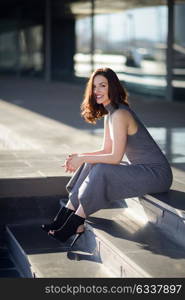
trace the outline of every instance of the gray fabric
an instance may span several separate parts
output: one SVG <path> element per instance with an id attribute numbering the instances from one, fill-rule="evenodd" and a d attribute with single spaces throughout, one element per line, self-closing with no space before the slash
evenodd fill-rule
<path id="1" fill-rule="evenodd" d="M 134 111 L 125 105 L 124 104 L 120 104 L 119 109 L 123 109 L 129 111 L 138 124 L 138 129 L 136 133 L 136 134 L 127 136 L 127 144 L 125 152 L 127 157 L 132 164 L 166 164 L 167 168 L 169 165 L 166 159 L 166 158 L 159 147 L 154 140 L 148 131 L 145 126 L 140 120 Z M 111 125 L 112 114 L 115 110 L 109 103 L 108 108 L 109 111 L 108 118 Z"/>
<path id="2" fill-rule="evenodd" d="M 138 130 L 136 134 L 128 137 L 126 151 L 126 155 L 129 159 L 129 163 L 122 162 L 118 165 L 98 163 L 99 164 L 84 164 L 76 171 L 67 185 L 66 188 L 69 193 L 69 198 L 76 209 L 80 203 L 81 203 L 87 216 L 102 208 L 108 208 L 111 202 L 117 200 L 133 197 L 138 197 L 148 193 L 152 194 L 153 193 L 165 192 L 169 189 L 172 183 L 172 172 L 169 164 L 166 158 L 145 127 L 133 111 L 125 105 L 121 104 L 119 108 L 129 110 L 138 123 Z M 110 105 L 106 107 L 109 113 L 108 117 L 111 123 L 111 116 L 115 109 Z"/>

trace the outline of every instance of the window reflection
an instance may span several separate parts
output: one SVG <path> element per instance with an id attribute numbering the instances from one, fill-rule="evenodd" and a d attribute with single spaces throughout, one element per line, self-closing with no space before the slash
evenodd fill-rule
<path id="1" fill-rule="evenodd" d="M 17 73 L 18 72 L 25 74 L 29 74 L 36 75 L 43 70 L 43 26 L 32 26 L 25 29 L 16 30 L 9 32 L 0 34 L 0 69 L 6 71 Z"/>
<path id="2" fill-rule="evenodd" d="M 1 33 L 0 36 L 0 69 L 3 70 L 10 70 L 14 71 L 16 70 L 17 62 L 17 36 L 16 31 L 12 31 L 10 32 Z"/>
<path id="3" fill-rule="evenodd" d="M 163 91 L 166 84 L 165 78 L 166 74 L 166 45 L 167 23 L 167 6 L 159 6 L 157 7 L 149 7 L 122 11 L 118 13 L 111 14 L 97 14 L 94 18 L 95 43 L 94 68 L 106 66 L 112 68 L 117 72 L 120 79 L 131 83 L 153 85 L 156 87 L 160 86 L 161 90 Z M 90 53 L 87 51 L 90 37 L 83 34 L 85 32 L 90 32 L 90 17 L 78 19 L 76 23 L 77 52 L 74 58 L 75 62 L 75 71 L 77 76 L 89 76 L 89 72 L 91 71 L 90 60 Z M 96 9 L 98 12 L 98 1 L 96 4 Z"/>
<path id="4" fill-rule="evenodd" d="M 94 0 L 94 44 L 92 40 L 92 14 L 93 1 L 89 0 L 78 1 L 58 0 L 36 1 L 23 1 L 24 5 L 16 2 L 14 11 L 10 11 L 2 5 L 3 13 L 1 20 L 0 37 L 0 72 L 12 73 L 23 76 L 28 75 L 34 77 L 50 73 L 50 78 L 54 80 L 69 79 L 76 77 L 88 77 L 94 68 L 107 66 L 115 70 L 119 78 L 127 83 L 127 87 L 137 92 L 143 92 L 152 93 L 158 96 L 164 96 L 166 92 L 166 52 L 168 8 L 167 1 L 159 2 L 165 5 L 151 6 L 145 6 L 147 1 L 139 3 L 141 7 L 134 8 L 135 1 L 104 1 Z M 173 76 L 174 98 L 178 100 L 184 100 L 183 90 L 185 86 L 185 35 L 184 26 L 185 6 L 184 1 L 174 1 L 174 15 Z M 50 13 L 46 15 L 46 3 L 50 4 Z"/>
<path id="5" fill-rule="evenodd" d="M 21 66 L 21 70 L 27 72 L 37 72 L 42 70 L 43 66 L 43 56 L 42 52 L 43 42 L 43 27 L 41 26 L 34 26 L 20 31 L 20 48 L 21 56 L 20 54 L 21 63 L 20 61 Z"/>
<path id="6" fill-rule="evenodd" d="M 185 86 L 185 31 L 183 30 L 184 26 L 185 14 L 185 4 L 178 4 L 178 2 L 175 6 L 175 10 L 174 39 L 174 57 L 173 61 L 174 67 L 173 73 L 174 73 L 173 77 L 174 77 L 173 85 L 175 88 L 175 95 L 176 99 L 180 99 L 184 100 L 184 93 L 182 93 L 182 87 L 184 90 Z"/>

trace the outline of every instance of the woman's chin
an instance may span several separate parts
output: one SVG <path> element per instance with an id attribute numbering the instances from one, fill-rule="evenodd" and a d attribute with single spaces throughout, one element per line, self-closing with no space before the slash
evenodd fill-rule
<path id="1" fill-rule="evenodd" d="M 97 101 L 97 104 L 101 105 L 102 103 L 102 106 L 104 101 Z"/>

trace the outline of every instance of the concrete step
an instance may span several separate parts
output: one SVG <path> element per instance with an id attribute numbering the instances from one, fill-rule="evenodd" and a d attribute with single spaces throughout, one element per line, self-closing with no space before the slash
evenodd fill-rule
<path id="1" fill-rule="evenodd" d="M 179 244 L 185 248 L 185 237 L 184 233 L 185 229 L 185 186 L 182 182 L 174 181 L 172 188 L 166 193 L 152 194 L 148 194 L 140 198 L 134 198 L 124 199 L 125 205 L 129 214 L 140 221 L 145 220 L 152 223 L 165 233 L 170 239 L 175 240 Z"/>
<path id="2" fill-rule="evenodd" d="M 45 170 L 45 174 L 39 176 L 34 169 L 32 173 L 31 167 L 25 169 L 21 168 L 16 170 L 16 173 L 23 173 L 19 176 L 14 174 L 15 176 L 11 178 L 10 175 L 8 174 L 9 177 L 6 178 L 1 175 L 0 182 L 0 200 L 6 198 L 34 197 L 47 197 L 55 195 L 66 195 L 66 189 L 65 187 L 70 178 L 71 177 L 67 175 L 62 171 L 58 168 L 53 169 L 49 168 Z M 9 172 L 6 166 L 6 172 L 13 173 L 13 172 L 9 166 Z M 48 171 L 49 175 L 46 174 Z M 39 170 L 42 169 L 38 167 Z M 41 171 L 36 170 L 39 172 Z M 28 172 L 28 174 L 25 173 Z M 53 170 L 53 175 L 52 173 Z"/>
<path id="3" fill-rule="evenodd" d="M 6 225 L 7 224 L 33 224 L 33 223 L 37 224 L 41 222 L 44 222 L 51 218 L 56 214 L 60 207 L 59 201 L 62 197 L 58 195 L 51 195 L 53 196 L 42 197 L 36 196 L 38 197 L 20 197 L 6 198 L 0 199 L 0 224 Z"/>
<path id="4" fill-rule="evenodd" d="M 83 237 L 80 237 L 80 248 L 79 246 L 79 241 L 77 247 L 80 252 L 79 256 L 74 252 L 70 251 L 70 241 L 64 244 L 62 244 L 50 237 L 46 233 L 41 230 L 40 226 L 31 224 L 23 226 L 19 224 L 20 225 L 8 226 L 6 230 L 6 236 L 7 244 L 12 256 L 16 262 L 19 270 L 23 275 L 23 277 L 30 278 L 36 277 L 39 278 L 56 278 L 91 277 L 93 278 L 110 277 L 114 276 L 101 262 L 95 244 L 92 245 L 93 242 L 91 230 L 87 230 Z"/>
<path id="5" fill-rule="evenodd" d="M 65 243 L 61 243 L 53 239 L 43 232 L 38 225 L 12 225 L 7 227 L 7 243 L 15 260 L 19 262 L 21 270 L 25 277 L 124 277 L 152 277 L 156 278 L 165 277 L 185 277 L 185 249 L 169 238 L 159 228 L 148 222 L 142 223 L 130 216 L 127 210 L 120 207 L 102 210 L 92 215 L 87 219 L 86 231 L 77 242 L 72 250 L 69 246 L 70 240 Z"/>
<path id="6" fill-rule="evenodd" d="M 21 275 L 18 271 L 16 267 L 16 265 L 13 260 L 10 254 L 8 248 L 4 246 L 5 247 L 0 247 L 0 278 L 20 278 L 21 276 Z"/>
<path id="7" fill-rule="evenodd" d="M 126 207 L 129 214 L 134 218 L 142 222 L 146 220 L 156 225 L 163 231 L 173 240 L 175 239 L 177 243 L 185 247 L 185 237 L 184 233 L 185 229 L 185 185 L 182 176 L 175 178 L 172 187 L 168 193 L 155 194 L 151 195 L 146 195 L 140 198 L 136 197 L 122 200 L 122 207 Z M 1 224 L 24 224 L 45 222 L 53 217 L 60 207 L 59 202 L 61 198 L 64 204 L 67 200 L 67 193 L 65 187 L 67 181 L 65 177 L 57 178 L 53 179 L 53 187 L 59 185 L 61 189 L 58 194 L 54 194 L 54 188 L 50 190 L 49 178 L 44 184 L 50 193 L 46 196 L 40 196 L 40 194 L 32 196 L 9 197 L 0 199 L 0 216 Z M 30 178 L 29 189 L 35 190 L 35 185 Z M 40 192 L 41 185 L 38 190 Z M 26 195 L 26 187 L 24 192 Z M 15 180 L 14 181 L 14 185 L 16 185 Z"/>
<path id="8" fill-rule="evenodd" d="M 165 233 L 151 223 L 146 220 L 138 220 L 131 215 L 127 209 L 114 208 L 109 210 L 109 209 L 97 212 L 96 214 L 89 218 L 91 225 L 94 229 L 94 233 L 104 246 L 102 248 L 101 257 L 103 261 L 108 263 L 111 268 L 115 268 L 115 265 L 119 265 L 124 278 L 125 277 L 184 277 L 185 273 L 185 249 L 167 236 Z M 109 255 L 112 251 L 116 254 L 113 256 Z"/>

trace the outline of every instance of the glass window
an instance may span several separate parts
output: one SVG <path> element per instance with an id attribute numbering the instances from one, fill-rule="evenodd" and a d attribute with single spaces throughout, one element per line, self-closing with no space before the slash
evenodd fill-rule
<path id="1" fill-rule="evenodd" d="M 164 95 L 166 86 L 166 49 L 167 27 L 167 6 L 143 7 L 135 9 L 124 9 L 120 7 L 116 10 L 112 6 L 112 10 L 102 4 L 106 2 L 95 1 L 94 20 L 94 43 L 93 68 L 102 67 L 109 67 L 116 71 L 120 79 L 125 81 L 130 88 L 138 90 L 147 91 L 157 90 L 159 95 Z M 77 45 L 75 59 L 75 72 L 77 76 L 89 76 L 92 69 L 90 48 L 91 38 L 91 16 L 76 19 L 76 33 Z"/>

